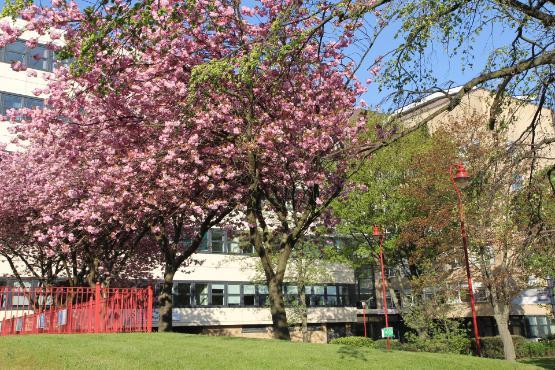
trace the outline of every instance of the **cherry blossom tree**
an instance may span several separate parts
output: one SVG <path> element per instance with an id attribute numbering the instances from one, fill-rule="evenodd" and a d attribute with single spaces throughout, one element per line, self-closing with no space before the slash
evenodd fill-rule
<path id="1" fill-rule="evenodd" d="M 100 8 L 81 11 L 74 2 L 53 1 L 52 7 L 29 6 L 19 13 L 28 22 L 20 28 L 3 21 L 0 45 L 16 40 L 25 30 L 65 40 L 59 56 L 75 58 L 70 68 L 60 67 L 46 89 L 35 92 L 47 95 L 47 109 L 9 113 L 12 119 L 21 114 L 29 117 L 16 130 L 21 144 L 41 169 L 43 192 L 35 225 L 41 225 L 34 236 L 57 253 L 66 253 L 82 241 L 90 247 L 117 240 L 154 240 L 153 254 L 161 255 L 164 266 L 164 284 L 160 298 L 163 330 L 171 330 L 171 291 L 174 273 L 198 247 L 206 230 L 225 219 L 237 207 L 244 213 L 243 222 L 263 266 L 269 290 L 272 317 L 276 338 L 289 339 L 282 289 L 288 260 L 297 243 L 315 223 L 334 224 L 327 212 L 328 205 L 345 190 L 344 185 L 351 172 L 349 148 L 359 145 L 358 133 L 364 126 L 364 118 L 352 120 L 356 99 L 366 89 L 353 77 L 358 65 L 345 55 L 360 21 L 356 18 L 322 23 L 320 17 L 328 5 L 262 1 L 251 8 L 234 1 L 184 3 L 175 1 L 146 2 L 134 5 L 119 1 L 102 3 Z M 13 69 L 26 70 L 25 65 L 13 65 Z M 122 245 L 115 245 L 109 250 L 120 250 Z"/>

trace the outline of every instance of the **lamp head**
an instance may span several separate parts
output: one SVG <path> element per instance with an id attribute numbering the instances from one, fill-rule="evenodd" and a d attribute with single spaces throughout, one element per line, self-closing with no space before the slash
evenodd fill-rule
<path id="1" fill-rule="evenodd" d="M 380 237 L 382 235 L 380 231 L 378 226 L 373 226 L 373 231 L 372 235 L 375 237 Z"/>
<path id="2" fill-rule="evenodd" d="M 454 176 L 454 180 L 459 187 L 463 188 L 467 186 L 470 182 L 470 177 L 468 173 L 462 163 L 461 161 L 460 163 L 455 165 L 457 169 L 457 171 L 455 175 Z"/>

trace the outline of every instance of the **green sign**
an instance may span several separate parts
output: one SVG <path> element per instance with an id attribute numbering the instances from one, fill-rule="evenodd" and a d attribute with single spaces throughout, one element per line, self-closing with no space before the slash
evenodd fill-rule
<path id="1" fill-rule="evenodd" d="M 394 337 L 393 327 L 387 327 L 386 328 L 382 328 L 382 338 L 390 338 Z"/>

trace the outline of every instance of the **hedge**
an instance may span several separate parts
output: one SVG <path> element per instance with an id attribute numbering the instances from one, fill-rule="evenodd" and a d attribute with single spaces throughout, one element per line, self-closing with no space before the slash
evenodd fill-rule
<path id="1" fill-rule="evenodd" d="M 352 336 L 348 337 L 344 337 L 332 339 L 329 343 L 332 344 L 337 344 L 353 346 L 358 347 L 366 347 L 373 348 L 374 346 L 374 341 L 370 338 L 358 336 Z"/>
<path id="2" fill-rule="evenodd" d="M 537 342 L 528 340 L 526 338 L 519 336 L 512 336 L 515 349 L 516 358 L 544 357 L 547 356 L 555 356 L 555 341 L 547 340 Z M 504 352 L 502 340 L 498 335 L 494 337 L 484 337 L 480 338 L 481 350 L 482 357 L 504 359 Z M 472 338 L 472 348 L 474 352 L 476 351 L 475 340 Z"/>

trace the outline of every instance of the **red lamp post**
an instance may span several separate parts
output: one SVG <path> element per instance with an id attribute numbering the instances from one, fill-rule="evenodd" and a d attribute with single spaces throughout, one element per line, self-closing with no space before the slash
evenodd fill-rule
<path id="1" fill-rule="evenodd" d="M 481 351 L 479 334 L 475 307 L 475 303 L 472 285 L 472 281 L 468 255 L 468 240 L 465 228 L 464 219 L 464 211 L 462 201 L 461 192 L 458 186 L 465 187 L 468 183 L 470 178 L 461 161 L 459 164 L 454 164 L 450 165 L 449 170 L 450 178 L 458 197 L 458 204 L 460 223 L 461 232 L 465 261 L 467 280 L 472 314 L 474 331 L 475 335 L 477 354 L 481 357 Z M 457 172 L 454 174 L 454 169 Z"/>
<path id="2" fill-rule="evenodd" d="M 373 237 L 380 237 L 380 261 L 381 269 L 382 289 L 383 305 L 384 309 L 385 321 L 386 328 L 389 328 L 388 313 L 387 303 L 386 296 L 386 285 L 385 274 L 383 254 L 383 241 L 386 233 L 380 231 L 378 226 L 373 226 Z M 391 338 L 387 337 L 387 350 L 390 351 L 390 339 Z"/>

